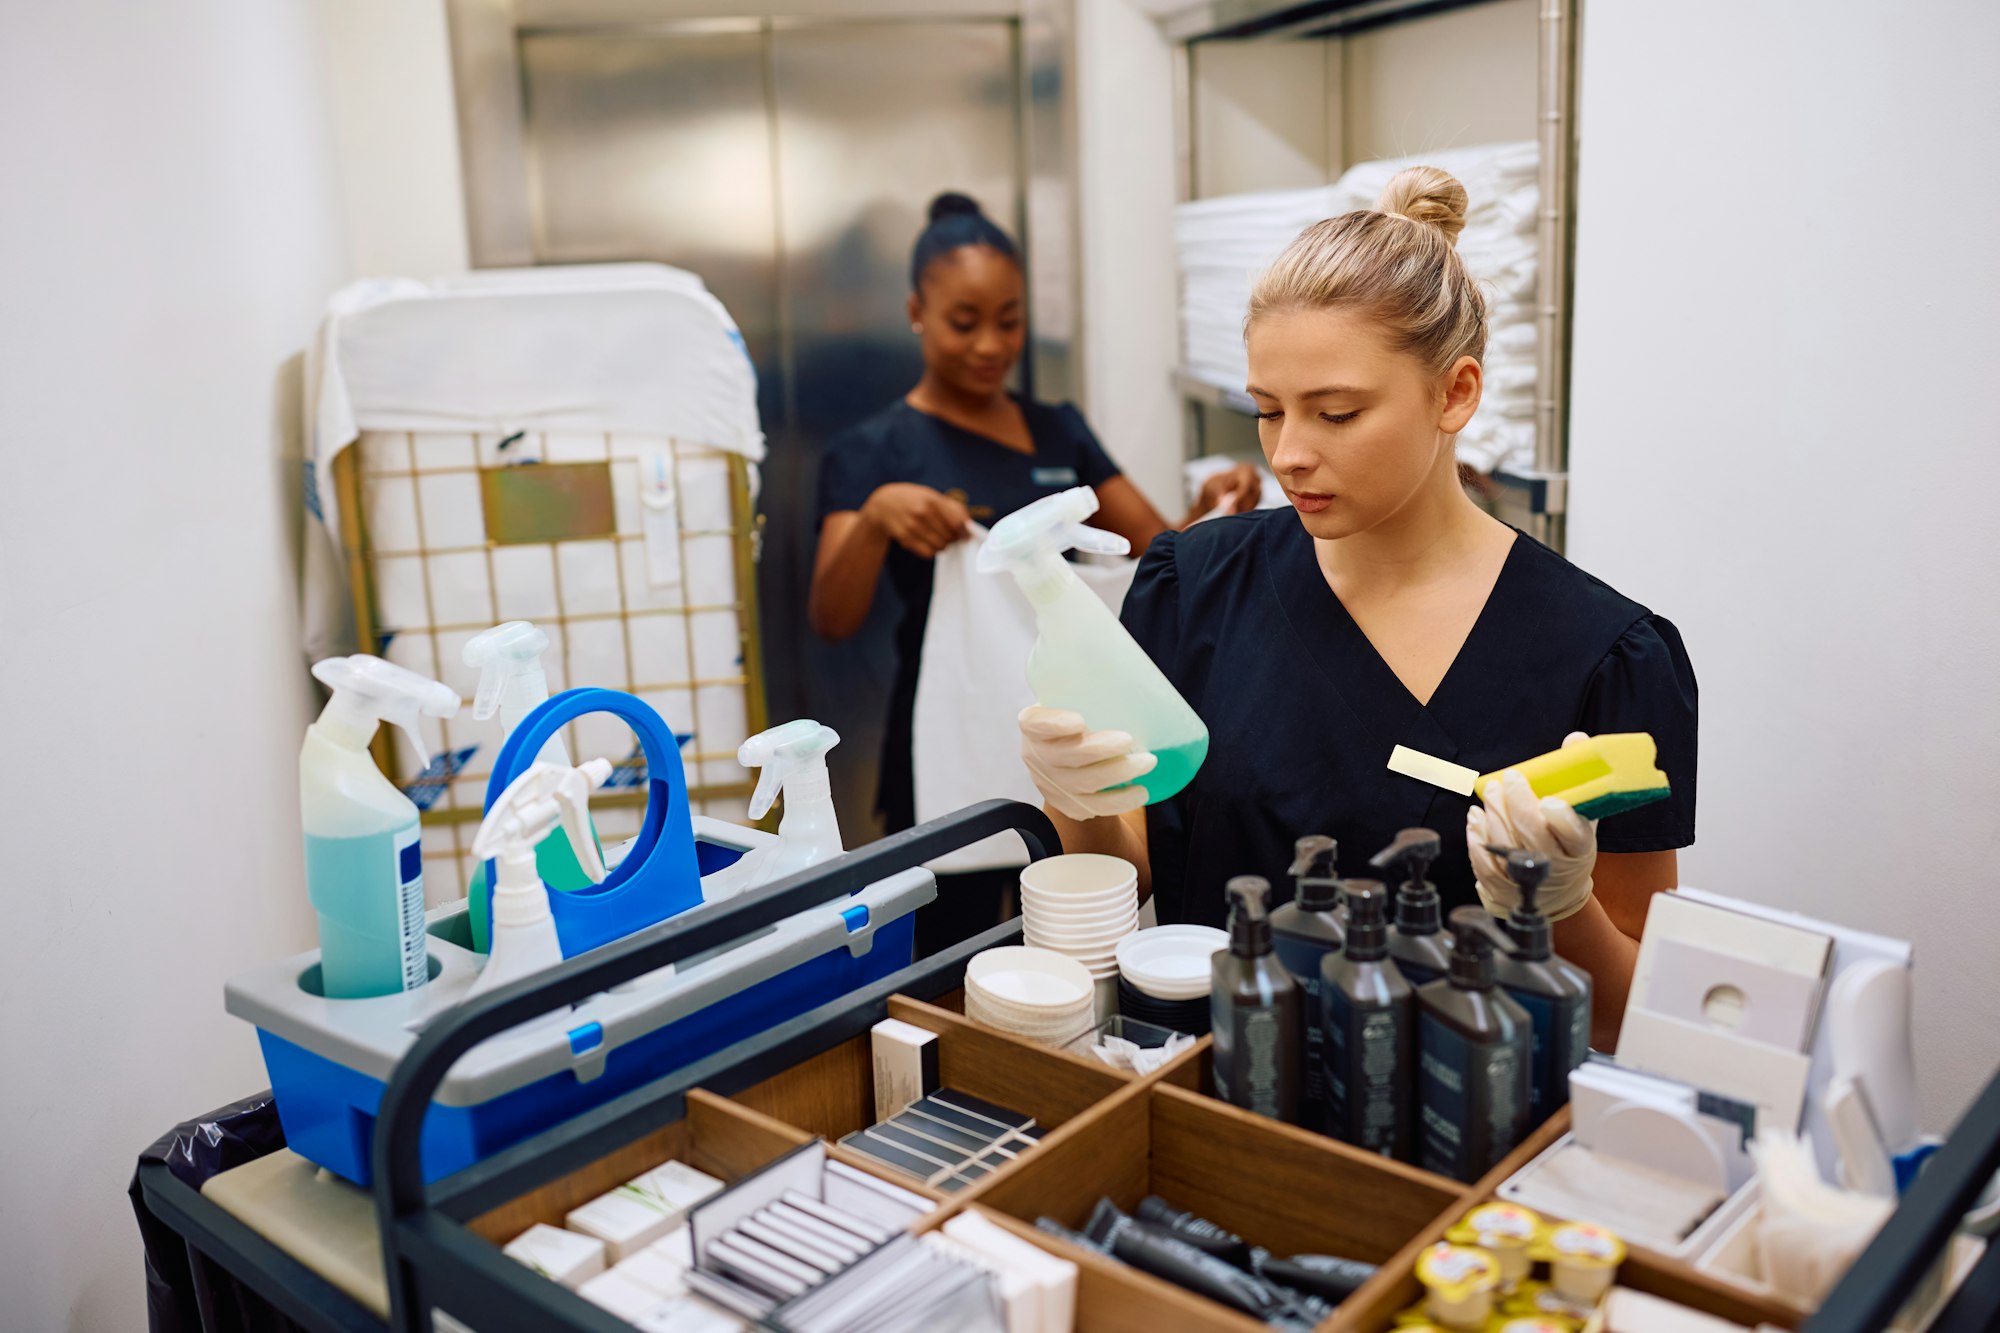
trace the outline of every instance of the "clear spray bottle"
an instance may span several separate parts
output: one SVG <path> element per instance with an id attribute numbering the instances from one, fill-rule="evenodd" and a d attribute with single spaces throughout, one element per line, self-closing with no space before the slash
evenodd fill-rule
<path id="1" fill-rule="evenodd" d="M 748 810 L 750 819 L 760 819 L 769 811 L 782 790 L 786 804 L 776 843 L 750 851 L 734 864 L 707 876 L 701 883 L 705 902 L 716 902 L 778 880 L 844 854 L 826 761 L 827 753 L 839 743 L 838 733 L 812 719 L 799 719 L 753 736 L 740 747 L 738 758 L 742 766 L 761 770 Z"/>
<path id="2" fill-rule="evenodd" d="M 1157 767 L 1137 780 L 1152 804 L 1175 795 L 1191 780 L 1206 756 L 1209 738 L 1205 725 L 1100 598 L 1075 576 L 1064 557 L 1069 549 L 1123 555 L 1131 549 L 1125 539 L 1084 524 L 1099 506 L 1094 490 L 1080 486 L 1035 502 L 996 523 L 976 561 L 981 572 L 1010 572 L 1036 612 L 1038 636 L 1027 663 L 1027 676 L 1038 704 L 1079 713 L 1092 729 L 1124 731 L 1133 737 L 1135 749 L 1154 753 Z"/>
<path id="3" fill-rule="evenodd" d="M 534 710 L 551 696 L 542 658 L 550 642 L 546 632 L 528 621 L 509 621 L 476 635 L 463 646 L 464 664 L 481 672 L 472 712 L 476 721 L 499 717 L 502 744 Z M 540 879 L 555 891 L 576 892 L 593 884 L 567 837 L 547 836 L 535 852 Z M 489 946 L 488 898 L 483 859 L 475 870 L 468 893 L 468 918 L 475 950 L 485 952 Z M 543 747 L 535 762 L 569 768 L 572 760 L 560 733 Z M 601 847 L 593 827 L 588 831 L 595 851 L 601 860 Z"/>
<path id="4" fill-rule="evenodd" d="M 418 755 L 425 749 L 416 725 L 420 716 L 450 718 L 461 704 L 452 688 L 376 657 L 358 655 L 323 659 L 311 671 L 333 694 L 317 720 L 309 726 L 300 754 L 300 796 L 308 894 L 318 915 L 322 993 L 329 999 L 371 998 L 415 989 L 429 980 L 419 808 L 378 769 L 368 747 L 381 721 L 403 727 Z"/>
<path id="5" fill-rule="evenodd" d="M 563 955 L 546 888 L 538 867 L 541 848 L 558 839 L 568 845 L 590 883 L 600 883 L 606 877 L 588 817 L 588 796 L 609 778 L 613 765 L 600 757 L 577 767 L 538 762 L 514 780 L 487 812 L 473 843 L 473 855 L 497 865 L 492 914 L 492 943 L 489 959 L 465 998 L 470 999 L 560 963 Z"/>

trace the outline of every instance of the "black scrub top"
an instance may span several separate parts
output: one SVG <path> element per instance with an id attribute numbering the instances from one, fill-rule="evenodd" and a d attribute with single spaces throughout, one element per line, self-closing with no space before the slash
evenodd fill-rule
<path id="1" fill-rule="evenodd" d="M 1122 613 L 1125 625 L 1203 719 L 1211 735 L 1206 762 L 1183 793 L 1148 809 L 1149 856 L 1160 921 L 1225 925 L 1225 881 L 1251 873 L 1271 881 L 1274 901 L 1290 899 L 1293 841 L 1310 833 L 1334 836 L 1343 877 L 1385 878 L 1366 864 L 1403 828 L 1424 825 L 1442 834 L 1443 854 L 1431 873 L 1447 908 L 1478 903 L 1463 830 L 1470 799 L 1386 769 L 1396 744 L 1487 773 L 1555 749 L 1568 733 L 1650 732 L 1672 789 L 1672 798 L 1604 819 L 1597 830 L 1600 852 L 1637 852 L 1681 848 L 1694 842 L 1697 696 L 1694 673 L 1677 629 L 1526 536 L 1519 534 L 1472 632 L 1426 707 L 1411 695 L 1347 612 L 1318 566 L 1313 540 L 1288 507 L 1218 520 L 1159 537 L 1144 555 Z"/>
<path id="2" fill-rule="evenodd" d="M 1073 404 L 1051 405 L 1018 399 L 1035 451 L 1032 456 L 899 402 L 827 442 L 819 480 L 819 519 L 839 511 L 858 511 L 876 489 L 889 483 L 917 483 L 962 500 L 975 522 L 987 526 L 1041 498 L 1081 485 L 1097 487 L 1120 473 Z M 895 634 L 896 666 L 883 747 L 878 808 L 890 833 L 913 827 L 915 821 L 911 747 L 912 720 L 922 645 L 933 588 L 933 563 L 893 544 L 885 561 L 885 573 L 903 608 Z"/>

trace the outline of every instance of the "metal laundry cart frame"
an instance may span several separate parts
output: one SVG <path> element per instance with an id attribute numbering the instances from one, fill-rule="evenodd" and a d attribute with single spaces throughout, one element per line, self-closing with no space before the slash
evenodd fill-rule
<path id="1" fill-rule="evenodd" d="M 1539 0 L 1537 119 L 1539 147 L 1538 295 L 1535 458 L 1532 470 L 1494 474 L 1497 481 L 1525 492 L 1534 519 L 1529 533 L 1558 551 L 1563 548 L 1567 505 L 1568 427 L 1567 416 L 1575 225 L 1577 34 L 1581 0 Z M 1195 144 L 1193 46 L 1203 42 L 1250 39 L 1320 39 L 1355 35 L 1372 29 L 1490 2 L 1484 0 L 1204 0 L 1161 18 L 1160 27 L 1179 47 L 1174 70 L 1180 201 L 1193 198 Z M 1200 412 L 1205 405 L 1248 414 L 1256 409 L 1248 397 L 1177 372 L 1174 383 L 1183 400 L 1186 450 L 1190 458 L 1202 452 Z"/>
<path id="2" fill-rule="evenodd" d="M 742 682 L 748 736 L 758 734 L 769 725 L 764 679 L 763 647 L 756 579 L 756 521 L 748 462 L 741 455 L 714 449 L 728 460 L 730 498 L 730 532 L 737 618 L 742 652 Z M 386 627 L 379 622 L 372 543 L 369 534 L 360 440 L 356 440 L 333 459 L 332 467 L 339 508 L 340 535 L 352 599 L 358 645 L 376 645 Z M 688 782 L 689 802 L 749 798 L 755 783 L 748 775 L 734 783 Z M 424 809 L 421 820 L 427 829 L 477 822 L 483 811 L 469 808 Z M 595 808 L 643 808 L 646 799 L 644 786 L 635 791 L 604 791 L 592 797 Z M 383 771 L 394 774 L 392 728 L 380 728 L 371 748 Z M 629 638 L 632 610 L 621 591 L 619 618 Z M 736 756 L 704 753 L 688 757 L 698 773 L 702 762 Z M 687 606 L 680 611 L 650 611 L 641 614 L 682 615 L 685 620 L 704 607 Z M 640 540 L 636 535 L 619 533 L 610 538 L 616 547 Z M 689 689 L 725 682 L 699 682 L 690 667 Z M 476 460 L 477 471 L 484 474 L 494 469 Z M 499 546 L 489 533 L 486 543 L 489 552 Z M 560 615 L 549 623 L 565 623 L 569 617 Z M 569 683 L 616 684 L 594 681 Z"/>

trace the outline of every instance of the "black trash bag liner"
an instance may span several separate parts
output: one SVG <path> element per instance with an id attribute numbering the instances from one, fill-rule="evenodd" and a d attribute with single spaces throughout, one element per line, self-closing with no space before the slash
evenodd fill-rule
<path id="1" fill-rule="evenodd" d="M 150 1333 L 302 1333 L 301 1326 L 278 1312 L 270 1303 L 213 1263 L 203 1265 L 210 1303 L 209 1318 L 203 1318 L 186 1240 L 148 1211 L 136 1172 L 129 1189 L 143 1244 Z M 140 1154 L 139 1164 L 162 1162 L 179 1181 L 198 1191 L 213 1176 L 285 1147 L 285 1139 L 271 1093 L 267 1090 L 174 1127 Z"/>

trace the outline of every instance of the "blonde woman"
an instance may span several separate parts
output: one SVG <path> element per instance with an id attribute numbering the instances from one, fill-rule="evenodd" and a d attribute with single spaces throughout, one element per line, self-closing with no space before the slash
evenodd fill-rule
<path id="1" fill-rule="evenodd" d="M 1024 754 L 1069 850 L 1109 852 L 1135 861 L 1163 920 L 1223 924 L 1225 880 L 1253 872 L 1283 887 L 1295 837 L 1331 833 L 1343 875 L 1373 877 L 1366 861 L 1405 827 L 1427 825 L 1445 835 L 1445 853 L 1432 872 L 1447 908 L 1482 901 L 1504 914 L 1515 897 L 1486 843 L 1536 847 L 1555 863 L 1542 901 L 1554 919 L 1557 949 L 1596 980 L 1595 1045 L 1613 1046 L 1651 894 L 1677 884 L 1677 850 L 1694 842 L 1697 696 L 1693 670 L 1675 627 L 1469 502 L 1460 485 L 1453 442 L 1480 406 L 1486 305 L 1453 247 L 1468 205 L 1464 187 L 1436 168 L 1411 168 L 1389 184 L 1376 208 L 1322 221 L 1300 235 L 1256 285 L 1246 324 L 1250 394 L 1258 404 L 1261 446 L 1292 507 L 1220 520 L 1153 541 L 1125 606 L 1124 623 L 1206 721 L 1212 745 L 1203 769 L 1180 796 L 1147 809 L 1130 782 L 1154 764 L 1122 734 L 1090 732 L 1086 718 L 1034 708 L 1022 716 Z M 1652 732 L 1673 799 L 1592 824 L 1558 800 L 1536 800 L 1516 773 L 1484 805 L 1385 768 L 1396 744 L 1486 773 L 1560 745 L 1572 733 Z"/>

